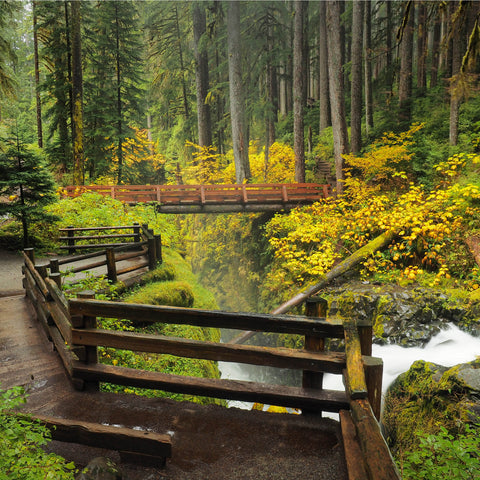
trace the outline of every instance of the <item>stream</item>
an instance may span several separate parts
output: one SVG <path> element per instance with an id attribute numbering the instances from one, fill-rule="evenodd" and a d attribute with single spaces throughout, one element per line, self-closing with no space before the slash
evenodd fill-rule
<path id="1" fill-rule="evenodd" d="M 411 347 L 407 348 L 396 345 L 373 345 L 373 356 L 382 358 L 384 363 L 383 382 L 382 389 L 384 393 L 398 375 L 408 370 L 416 360 L 422 360 L 439 364 L 448 367 L 474 360 L 480 353 L 480 338 L 472 336 L 462 331 L 452 324 L 435 336 L 423 347 Z M 256 367 L 226 362 L 218 362 L 222 378 L 241 380 L 257 381 L 268 383 L 291 383 L 292 375 L 282 370 L 264 367 Z M 342 376 L 326 374 L 324 378 L 324 388 L 336 390 L 343 389 Z M 231 401 L 228 406 L 246 409 L 251 409 L 252 403 Z M 300 374 L 298 374 L 298 383 L 300 380 Z M 282 382 L 282 376 L 286 381 Z"/>

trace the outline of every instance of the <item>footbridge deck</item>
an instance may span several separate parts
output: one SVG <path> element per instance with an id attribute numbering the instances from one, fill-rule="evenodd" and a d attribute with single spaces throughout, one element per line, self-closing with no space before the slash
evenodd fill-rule
<path id="1" fill-rule="evenodd" d="M 94 192 L 117 199 L 129 204 L 144 203 L 154 203 L 159 213 L 218 213 L 275 211 L 288 210 L 303 205 L 307 205 L 331 195 L 331 185 L 323 184 L 299 183 L 297 184 L 220 184 L 212 185 L 208 184 L 200 185 L 126 185 L 104 186 L 99 185 L 81 186 L 67 186 L 62 189 L 62 195 L 66 197 L 75 197 L 87 192 Z"/>
<path id="2" fill-rule="evenodd" d="M 145 465 L 157 457 L 168 457 L 166 464 L 151 471 L 158 476 L 173 479 L 291 479 L 396 480 L 400 477 L 381 434 L 374 412 L 378 415 L 381 386 L 381 362 L 371 357 L 371 326 L 321 318 L 315 302 L 311 303 L 306 316 L 246 314 L 127 304 L 95 300 L 84 294 L 77 300 L 66 300 L 55 281 L 45 275 L 45 269 L 37 269 L 31 252 L 24 256 L 24 283 L 26 294 L 0 298 L 0 381 L 3 389 L 15 385 L 26 385 L 30 395 L 25 409 L 44 420 L 61 426 L 59 439 L 121 451 L 123 462 L 135 460 Z M 98 363 L 98 346 L 188 357 L 301 369 L 304 378 L 302 387 L 287 387 L 239 381 L 183 377 Z M 137 333 L 100 330 L 96 325 L 95 317 L 126 319 L 144 324 L 156 322 L 299 334 L 305 336 L 305 349 L 299 350 L 266 348 L 246 345 L 220 344 Z M 303 415 L 292 415 L 234 409 L 132 395 L 103 393 L 98 390 L 98 382 L 105 382 L 220 398 L 253 401 L 303 409 Z M 323 371 L 344 376 L 345 391 L 327 391 L 322 388 Z M 345 353 L 323 351 L 324 338 L 345 338 Z M 75 456 L 86 450 L 77 446 L 65 453 L 61 446 L 55 448 L 66 457 L 81 463 Z M 146 449 L 151 444 L 159 446 L 157 453 L 140 451 L 139 432 L 151 440 L 143 442 Z M 339 412 L 340 422 L 321 417 L 321 411 Z"/>

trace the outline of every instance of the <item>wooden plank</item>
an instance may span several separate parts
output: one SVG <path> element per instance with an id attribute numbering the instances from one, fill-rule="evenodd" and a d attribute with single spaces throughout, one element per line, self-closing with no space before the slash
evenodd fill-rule
<path id="1" fill-rule="evenodd" d="M 119 238 L 128 238 L 136 236 L 133 232 L 128 234 L 115 234 L 93 235 L 84 235 L 69 237 L 59 237 L 59 240 L 93 240 L 98 239 Z"/>
<path id="2" fill-rule="evenodd" d="M 383 374 L 383 359 L 364 355 L 362 357 L 365 368 L 365 376 L 368 394 L 368 399 L 374 414 L 378 421 L 380 420 L 381 414 L 382 390 Z"/>
<path id="3" fill-rule="evenodd" d="M 144 352 L 168 354 L 181 357 L 196 358 L 218 361 L 226 361 L 283 368 L 300 369 L 308 369 L 312 371 L 341 374 L 346 362 L 344 353 L 335 352 L 309 352 L 302 350 L 224 344 L 156 335 L 151 335 L 129 332 L 119 332 L 96 329 L 73 329 L 72 334 L 72 340 L 73 344 L 109 347 Z"/>
<path id="4" fill-rule="evenodd" d="M 214 311 L 185 308 L 116 302 L 111 302 L 95 300 L 83 300 L 73 299 L 69 302 L 71 315 L 81 314 L 101 316 L 109 318 L 121 318 L 143 323 L 166 323 L 195 325 L 205 327 L 226 328 L 284 333 L 291 333 L 305 335 L 325 336 L 331 338 L 343 338 L 344 334 L 343 326 L 340 319 L 332 319 L 328 320 L 312 317 L 288 315 L 276 315 L 232 312 Z"/>
<path id="5" fill-rule="evenodd" d="M 98 244 L 78 245 L 76 243 L 74 248 L 77 250 L 82 249 L 96 248 L 117 247 L 121 247 L 137 245 L 137 243 L 135 242 L 125 242 L 123 243 L 118 243 L 102 244 Z M 61 246 L 58 248 L 62 249 L 66 249 L 73 248 L 70 246 Z"/>
<path id="6" fill-rule="evenodd" d="M 36 269 L 35 266 L 28 256 L 24 253 L 23 253 L 25 264 L 25 266 L 28 270 L 33 278 L 38 288 L 44 297 L 47 299 L 49 298 L 49 292 L 43 279 Z"/>
<path id="7" fill-rule="evenodd" d="M 345 333 L 345 347 L 347 364 L 346 375 L 346 387 L 351 399 L 359 399 L 367 397 L 367 390 L 364 369 L 361 352 L 360 339 L 358 333 L 358 329 L 355 323 L 349 319 L 345 319 L 344 325 Z"/>
<path id="8" fill-rule="evenodd" d="M 62 309 L 54 302 L 47 302 L 46 307 L 50 314 L 55 324 L 59 330 L 64 340 L 68 345 L 72 345 L 72 326 L 70 321 L 70 317 L 65 315 Z"/>
<path id="9" fill-rule="evenodd" d="M 145 260 L 143 261 L 138 263 L 132 266 L 123 268 L 123 269 L 117 271 L 117 275 L 122 275 L 128 273 L 130 273 L 139 269 L 147 267 L 151 264 L 149 260 Z"/>
<path id="10" fill-rule="evenodd" d="M 101 364 L 89 365 L 74 362 L 74 377 L 89 381 L 107 382 L 116 384 L 141 388 L 155 389 L 178 393 L 251 402 L 255 402 L 294 408 L 307 408 L 311 410 L 316 408 L 320 410 L 334 412 L 348 408 L 348 402 L 345 392 L 338 391 L 306 389 L 295 387 L 278 386 L 252 382 L 189 377 L 127 368 Z"/>
<path id="11" fill-rule="evenodd" d="M 350 412 L 342 409 L 339 413 L 343 441 L 344 451 L 348 474 L 348 480 L 369 480 L 365 468 L 364 463 L 363 454 L 357 439 L 355 426 L 353 423 Z"/>
<path id="12" fill-rule="evenodd" d="M 380 427 L 373 414 L 368 400 L 352 400 L 350 407 L 353 420 L 356 427 L 357 435 L 362 450 L 367 472 L 370 480 L 401 480 L 400 474 L 393 459 L 386 443 L 381 433 Z"/>
<path id="13" fill-rule="evenodd" d="M 63 338 L 56 326 L 50 326 L 50 336 L 61 359 L 65 369 L 71 379 L 73 373 L 73 361 L 78 359 L 65 343 Z"/>
<path id="14" fill-rule="evenodd" d="M 63 293 L 55 282 L 49 278 L 45 278 L 45 283 L 50 293 L 52 299 L 58 306 L 62 311 L 64 315 L 68 318 L 69 314 L 69 308 L 68 301 L 65 297 Z"/>
<path id="15" fill-rule="evenodd" d="M 62 228 L 58 229 L 58 231 L 62 232 L 75 231 L 73 232 L 80 231 L 97 231 L 112 230 L 116 229 L 120 230 L 125 229 L 132 229 L 135 227 L 132 225 L 125 225 L 121 226 L 111 226 L 89 227 L 80 227 L 66 228 Z"/>
<path id="16" fill-rule="evenodd" d="M 172 449 L 171 438 L 169 435 L 156 433 L 153 432 L 100 424 L 78 420 L 71 420 L 39 415 L 33 416 L 44 424 L 51 431 L 52 439 L 64 442 L 76 443 L 105 449 L 141 453 L 156 457 L 171 457 Z"/>

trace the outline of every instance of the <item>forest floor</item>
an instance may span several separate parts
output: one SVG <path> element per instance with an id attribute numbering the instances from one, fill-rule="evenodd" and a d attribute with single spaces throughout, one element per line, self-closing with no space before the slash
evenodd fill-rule
<path id="1" fill-rule="evenodd" d="M 293 415 L 243 410 L 212 405 L 208 406 L 159 398 L 148 398 L 135 395 L 82 392 L 75 391 L 67 378 L 57 354 L 51 347 L 32 314 L 32 310 L 22 288 L 22 256 L 0 250 L 0 347 L 0 379 L 3 389 L 24 383 L 30 389 L 26 410 L 34 413 L 108 424 L 120 424 L 132 428 L 141 428 L 172 435 L 172 456 L 164 469 L 155 469 L 119 463 L 118 453 L 72 444 L 67 444 L 54 441 L 49 448 L 81 468 L 96 456 L 108 456 L 118 463 L 123 472 L 125 480 L 149 480 L 165 478 L 175 480 L 263 480 L 318 479 L 345 480 L 347 476 L 339 424 L 335 420 Z"/>

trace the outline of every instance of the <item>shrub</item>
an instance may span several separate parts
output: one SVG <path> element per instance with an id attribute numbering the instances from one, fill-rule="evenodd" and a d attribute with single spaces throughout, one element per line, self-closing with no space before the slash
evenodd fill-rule
<path id="1" fill-rule="evenodd" d="M 55 454 L 43 451 L 42 446 L 46 445 L 51 439 L 49 430 L 45 426 L 25 415 L 18 415 L 11 411 L 25 403 L 25 393 L 22 387 L 15 387 L 5 391 L 0 391 L 0 480 L 6 479 L 11 480 L 74 480 L 74 465 L 66 462 L 63 458 Z"/>

